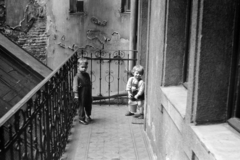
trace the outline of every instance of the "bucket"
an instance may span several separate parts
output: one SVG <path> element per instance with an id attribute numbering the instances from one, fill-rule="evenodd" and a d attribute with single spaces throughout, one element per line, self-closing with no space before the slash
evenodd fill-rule
<path id="1" fill-rule="evenodd" d="M 135 113 L 137 110 L 137 103 L 136 102 L 133 102 L 129 103 L 129 110 L 131 113 Z"/>

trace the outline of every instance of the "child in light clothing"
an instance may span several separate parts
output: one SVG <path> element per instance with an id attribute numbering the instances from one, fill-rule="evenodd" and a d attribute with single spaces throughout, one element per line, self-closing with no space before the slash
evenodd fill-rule
<path id="1" fill-rule="evenodd" d="M 128 92 L 129 104 L 136 102 L 138 106 L 139 113 L 133 113 L 129 110 L 126 114 L 126 116 L 129 116 L 134 115 L 134 117 L 141 119 L 145 118 L 144 117 L 143 114 L 144 94 L 144 81 L 142 80 L 142 76 L 144 73 L 144 69 L 141 65 L 137 65 L 135 66 L 134 66 L 132 71 L 133 75 L 133 77 L 130 77 L 127 83 L 126 89 Z"/>

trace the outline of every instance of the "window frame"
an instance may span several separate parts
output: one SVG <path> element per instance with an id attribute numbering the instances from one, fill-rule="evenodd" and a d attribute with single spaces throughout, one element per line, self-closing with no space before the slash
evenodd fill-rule
<path id="1" fill-rule="evenodd" d="M 70 0 L 69 3 L 70 1 L 69 13 L 71 14 L 75 14 L 84 13 L 84 0 Z M 78 2 L 81 2 L 81 5 L 79 5 L 80 3 Z"/>
<path id="2" fill-rule="evenodd" d="M 192 2 L 191 0 L 187 0 L 187 7 L 186 24 L 186 50 L 184 56 L 184 61 L 183 66 L 184 64 L 183 68 L 184 66 L 183 73 L 183 85 L 187 90 L 188 88 L 188 83 L 189 77 L 188 79 L 189 73 L 189 68 L 190 50 L 191 36 L 191 32 L 192 16 Z"/>
<path id="3" fill-rule="evenodd" d="M 232 59 L 232 68 L 231 72 L 232 72 L 230 79 L 230 84 L 229 103 L 228 102 L 229 108 L 228 117 L 229 119 L 227 121 L 229 125 L 239 132 L 240 132 L 240 7 L 238 3 L 238 6 L 236 10 L 236 15 L 235 19 L 236 19 L 235 23 L 234 38 L 234 44 L 233 49 L 234 47 L 234 53 Z"/>
<path id="4" fill-rule="evenodd" d="M 121 13 L 130 13 L 131 11 L 131 0 L 121 0 Z"/>
<path id="5" fill-rule="evenodd" d="M 188 77 L 189 67 L 189 61 L 190 57 L 189 57 L 191 41 L 192 21 L 192 5 L 191 0 L 184 1 L 180 1 L 174 0 L 176 1 L 166 1 L 164 17 L 164 27 L 163 44 L 168 44 L 163 47 L 163 60 L 164 58 L 163 64 L 164 68 L 161 76 L 161 86 L 176 86 L 180 85 L 184 86 L 184 88 L 188 89 L 188 84 L 186 80 L 184 80 Z M 180 34 L 176 34 L 177 31 L 181 31 Z M 177 17 L 179 23 L 175 20 Z M 178 41 L 179 45 L 175 45 Z"/>

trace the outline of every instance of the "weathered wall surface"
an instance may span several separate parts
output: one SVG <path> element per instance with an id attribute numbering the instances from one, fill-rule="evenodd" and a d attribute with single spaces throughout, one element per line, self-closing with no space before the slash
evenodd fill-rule
<path id="1" fill-rule="evenodd" d="M 32 55 L 45 64 L 47 63 L 46 44 L 47 39 L 46 28 L 46 0 L 36 0 L 38 1 L 28 0 L 17 1 L 15 0 L 5 0 L 4 4 L 5 8 L 5 19 L 3 18 L 4 23 L 0 23 L 0 28 L 3 34 L 5 35 L 20 46 L 27 51 Z"/>
<path id="2" fill-rule="evenodd" d="M 160 116 L 161 110 L 158 109 L 161 108 L 161 102 L 159 98 L 160 92 L 161 81 L 162 73 L 162 66 L 159 64 L 163 64 L 163 60 L 164 40 L 164 25 L 165 5 L 165 1 L 153 0 L 150 6 L 150 11 L 149 38 L 149 46 L 148 57 L 149 61 L 147 63 L 147 71 L 146 75 L 147 82 L 146 86 L 147 102 L 146 100 L 147 108 L 146 120 L 147 122 L 147 131 L 148 135 L 151 140 L 151 144 L 154 153 L 154 157 L 158 157 L 160 159 L 164 157 L 164 153 L 163 151 L 164 147 L 162 141 L 164 137 L 161 127 L 164 123 L 163 122 L 163 117 Z M 162 9 L 155 9 L 160 8 Z"/>
<path id="3" fill-rule="evenodd" d="M 120 13 L 121 1 L 117 0 L 104 0 L 100 1 L 98 0 L 84 1 L 84 12 L 80 13 L 69 13 L 69 1 L 63 0 L 53 0 L 49 1 L 45 0 L 25 0 L 21 1 L 11 0 L 1 0 L 1 4 L 7 4 L 5 5 L 1 5 L 7 14 L 3 14 L 2 17 L 1 32 L 20 46 L 42 62 L 48 65 L 52 69 L 56 68 L 78 48 L 84 48 L 112 50 L 129 50 L 129 29 L 130 13 Z M 120 84 L 120 91 L 125 89 L 126 77 L 122 77 Z M 93 73 L 95 73 L 94 77 L 99 75 L 99 65 L 94 64 Z M 100 87 L 96 81 L 94 88 L 96 91 L 96 95 Z M 121 66 L 121 76 L 126 74 L 124 66 Z M 113 76 L 117 78 L 117 71 L 112 65 L 112 70 L 114 70 Z M 114 91 L 117 85 L 113 84 L 111 87 Z M 109 72 L 103 67 L 102 73 Z M 103 86 L 104 90 L 109 88 L 107 86 Z M 124 57 L 127 58 L 128 51 Z"/>
<path id="4" fill-rule="evenodd" d="M 52 68 L 56 67 L 64 60 L 73 53 L 73 50 L 79 47 L 85 48 L 89 47 L 101 49 L 112 50 L 123 49 L 128 49 L 129 43 L 128 38 L 129 40 L 129 14 L 124 14 L 120 13 L 120 6 L 121 1 L 117 0 L 104 0 L 100 1 L 98 0 L 84 1 L 84 13 L 79 13 L 69 14 L 69 4 L 64 0 L 53 0 L 47 2 L 47 29 L 49 36 L 49 40 L 47 48 L 48 56 L 48 65 Z"/>
<path id="5" fill-rule="evenodd" d="M 235 150 L 234 146 L 239 143 L 239 134 L 226 127 L 228 104 L 228 97 L 231 62 L 233 56 L 234 18 L 236 4 L 229 0 L 219 1 L 191 1 L 193 6 L 192 11 L 191 37 L 189 46 L 190 48 L 190 70 L 189 75 L 188 90 L 178 84 L 182 78 L 182 63 L 185 50 L 186 40 L 184 33 L 186 21 L 183 10 L 186 5 L 186 1 L 175 0 L 165 1 L 152 0 L 150 8 L 149 41 L 146 79 L 147 83 L 146 93 L 147 97 L 146 102 L 146 131 L 154 153 L 153 157 L 158 160 L 188 160 L 192 159 L 209 160 L 224 159 L 223 157 L 233 156 L 231 159 L 238 159 L 240 155 Z M 226 133 L 230 133 L 228 139 L 233 139 L 235 141 L 225 143 L 222 135 Z M 209 126 L 203 124 L 212 123 L 223 122 L 222 124 Z M 177 93 L 171 87 L 180 88 L 181 92 Z M 172 85 L 169 88 L 164 85 Z M 184 99 L 180 99 L 184 93 Z M 205 134 L 211 137 L 203 136 Z M 225 145 L 217 145 L 221 143 Z M 228 154 L 230 150 L 232 154 Z M 185 117 L 192 117 L 188 119 Z M 195 125 L 202 124 L 202 126 Z M 235 139 L 231 137 L 238 137 Z M 233 144 L 228 146 L 229 143 Z"/>
<path id="6" fill-rule="evenodd" d="M 12 40 L 30 53 L 35 57 L 53 69 L 57 67 L 62 62 L 73 53 L 73 51 L 79 47 L 87 47 L 110 50 L 129 50 L 129 19 L 130 14 L 120 13 L 121 1 L 115 0 L 116 1 L 107 0 L 97 1 L 99 0 L 84 1 L 84 13 L 69 13 L 69 1 L 61 0 L 53 0 L 49 1 L 45 0 L 24 0 L 20 1 L 14 0 L 0 0 L 0 19 L 1 31 Z"/>
<path id="7" fill-rule="evenodd" d="M 0 0 L 0 27 L 4 22 L 5 24 L 6 18 L 6 10 L 5 7 L 6 9 L 5 4 L 5 0 Z"/>

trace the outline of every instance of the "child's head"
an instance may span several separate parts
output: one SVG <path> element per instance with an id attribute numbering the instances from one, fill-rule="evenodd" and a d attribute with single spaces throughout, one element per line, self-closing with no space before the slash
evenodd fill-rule
<path id="1" fill-rule="evenodd" d="M 88 63 L 87 59 L 82 57 L 83 58 L 79 58 L 78 60 L 78 64 L 77 62 L 78 66 L 79 67 L 77 67 L 80 72 L 86 72 L 86 71 L 88 67 Z"/>
<path id="2" fill-rule="evenodd" d="M 133 67 L 132 72 L 133 76 L 138 79 L 140 79 L 144 73 L 144 69 L 141 65 L 137 65 Z"/>

